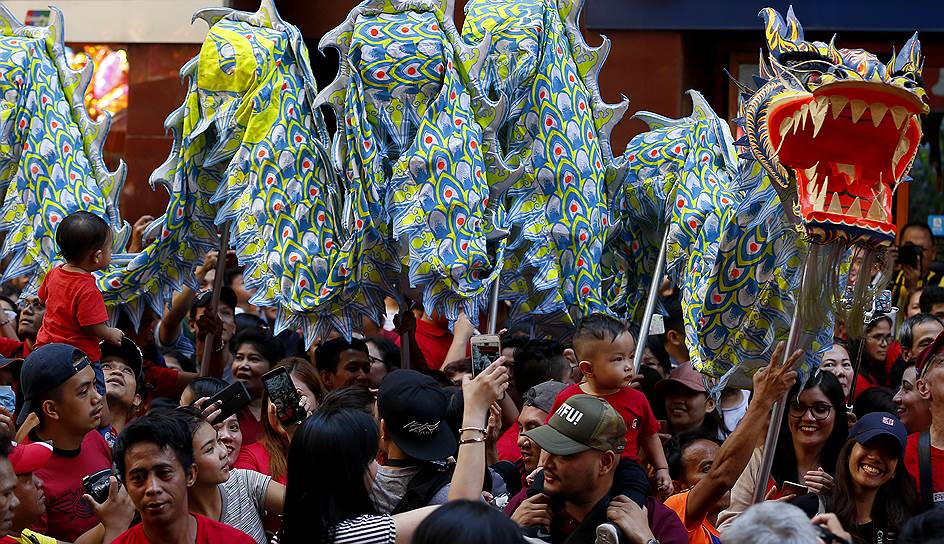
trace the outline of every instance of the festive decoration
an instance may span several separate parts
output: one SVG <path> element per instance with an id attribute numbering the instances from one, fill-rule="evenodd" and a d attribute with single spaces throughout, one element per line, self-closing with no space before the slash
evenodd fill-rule
<path id="1" fill-rule="evenodd" d="M 639 229 L 657 213 L 670 222 L 669 272 L 682 290 L 687 342 L 695 365 L 703 372 L 737 385 L 749 385 L 752 370 L 766 364 L 777 340 L 785 339 L 799 295 L 803 263 L 810 262 L 810 280 L 800 305 L 811 310 L 803 315 L 800 345 L 809 347 L 806 370 L 818 363 L 814 352 L 831 344 L 832 328 L 830 310 L 837 311 L 850 327 L 859 324 L 878 287 L 861 280 L 855 287 L 852 310 L 844 311 L 839 301 L 846 285 L 837 272 L 853 244 L 866 249 L 860 271 L 871 270 L 876 251 L 893 242 L 895 231 L 890 221 L 892 192 L 911 167 L 921 135 L 917 115 L 926 110 L 919 85 L 922 60 L 916 35 L 886 66 L 866 51 L 838 49 L 831 43 L 807 42 L 791 9 L 785 20 L 770 8 L 762 10 L 770 53 L 769 63 L 761 59 L 757 89 L 742 89 L 737 124 L 744 135 L 732 145 L 729 131 L 696 96 L 695 113 L 687 120 L 673 121 L 646 114 L 655 132 L 636 137 L 627 149 L 631 195 L 622 198 L 624 216 L 630 229 Z M 638 276 L 651 272 L 651 258 L 632 245 L 628 260 Z M 735 148 L 740 152 L 738 163 L 732 155 Z"/>

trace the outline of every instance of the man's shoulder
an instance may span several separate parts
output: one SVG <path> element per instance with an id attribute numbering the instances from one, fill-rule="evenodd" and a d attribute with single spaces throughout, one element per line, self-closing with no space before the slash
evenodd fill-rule
<path id="1" fill-rule="evenodd" d="M 142 525 L 139 524 L 131 527 L 122 533 L 112 541 L 112 544 L 148 544 L 148 541 L 145 535 L 144 536 Z"/>
<path id="2" fill-rule="evenodd" d="M 197 543 L 200 544 L 204 543 L 208 544 L 213 543 L 226 542 L 226 544 L 255 544 L 256 541 L 243 532 L 231 526 L 211 519 L 201 515 L 193 514 L 197 520 Z"/>

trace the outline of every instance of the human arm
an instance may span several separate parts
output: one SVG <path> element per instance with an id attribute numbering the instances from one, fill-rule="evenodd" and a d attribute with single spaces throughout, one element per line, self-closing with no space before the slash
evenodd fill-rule
<path id="1" fill-rule="evenodd" d="M 188 316 L 196 293 L 185 284 L 181 290 L 173 295 L 171 304 L 162 318 L 158 333 L 158 342 L 164 346 L 169 346 L 175 343 L 181 333 L 183 320 Z M 218 251 L 214 250 L 207 253 L 202 264 L 195 269 L 194 274 L 197 284 L 202 283 L 209 270 L 214 269 L 217 261 Z"/>
<path id="2" fill-rule="evenodd" d="M 444 360 L 441 370 L 450 362 L 457 361 L 465 358 L 471 337 L 478 333 L 463 310 L 459 315 L 453 326 L 453 338 Z"/>
<path id="3" fill-rule="evenodd" d="M 109 326 L 104 322 L 98 324 L 82 326 L 82 329 L 87 333 L 93 335 L 111 344 L 117 345 L 121 345 L 121 341 L 124 336 L 123 332 L 117 328 Z"/>
<path id="4" fill-rule="evenodd" d="M 284 485 L 274 480 L 270 480 L 266 489 L 264 500 L 264 505 L 267 512 L 278 514 L 282 514 L 284 509 L 285 495 L 285 485 Z"/>
<path id="5" fill-rule="evenodd" d="M 672 480 L 668 470 L 668 464 L 664 452 L 660 437 L 656 432 L 646 437 L 640 438 L 641 446 L 646 458 L 653 467 L 655 471 L 656 484 L 659 492 L 660 498 L 664 498 L 672 491 Z"/>
<path id="6" fill-rule="evenodd" d="M 150 224 L 154 221 L 154 217 L 149 215 L 144 215 L 137 220 L 132 227 L 132 234 L 126 249 L 127 253 L 137 253 L 143 250 L 145 244 L 144 237 L 144 233 Z"/>
<path id="7" fill-rule="evenodd" d="M 200 376 L 207 376 L 221 378 L 226 361 L 224 352 L 226 345 L 222 338 L 223 325 L 222 320 L 219 316 L 207 311 L 202 314 L 196 321 L 198 346 L 205 348 L 207 336 L 212 335 L 215 344 L 210 348 L 211 354 L 207 365 L 202 364 L 203 350 L 198 349 L 195 354 Z"/>
<path id="8" fill-rule="evenodd" d="M 750 458 L 756 436 L 765 432 L 773 403 L 782 398 L 796 380 L 797 374 L 794 367 L 803 355 L 803 350 L 797 350 L 781 365 L 784 348 L 782 341 L 775 349 L 769 365 L 756 373 L 753 378 L 755 394 L 749 405 L 745 415 L 734 432 L 724 442 L 717 454 L 708 474 L 691 489 L 687 502 L 685 525 L 688 530 L 700 524 L 710 510 L 738 480 Z"/>

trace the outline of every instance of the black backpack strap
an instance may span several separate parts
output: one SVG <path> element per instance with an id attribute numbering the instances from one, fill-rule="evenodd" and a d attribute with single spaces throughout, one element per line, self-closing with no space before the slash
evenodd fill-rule
<path id="1" fill-rule="evenodd" d="M 934 507 L 932 481 L 931 454 L 930 435 L 929 431 L 924 431 L 919 434 L 918 447 L 919 488 L 922 505 L 925 510 L 929 510 Z"/>

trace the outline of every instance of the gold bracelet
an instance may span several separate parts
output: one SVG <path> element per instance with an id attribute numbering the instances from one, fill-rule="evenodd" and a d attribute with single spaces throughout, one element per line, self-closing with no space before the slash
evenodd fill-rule
<path id="1" fill-rule="evenodd" d="M 482 437 L 463 439 L 459 441 L 459 445 L 461 445 L 477 443 L 485 442 L 486 441 L 486 437 L 482 436 Z"/>

